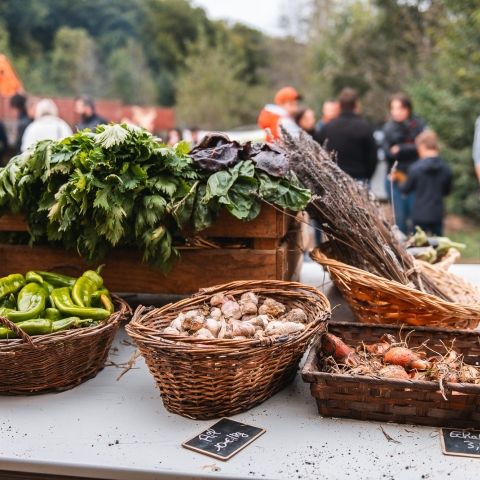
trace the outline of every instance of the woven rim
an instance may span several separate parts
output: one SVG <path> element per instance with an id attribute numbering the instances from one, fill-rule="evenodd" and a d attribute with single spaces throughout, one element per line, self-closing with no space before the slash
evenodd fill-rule
<path id="1" fill-rule="evenodd" d="M 19 329 L 15 324 L 4 317 L 0 317 L 0 323 L 15 331 L 22 338 L 14 339 L 0 339 L 0 356 L 4 353 L 11 354 L 12 350 L 37 348 L 78 338 L 84 338 L 90 336 L 94 336 L 110 328 L 114 324 L 126 319 L 132 312 L 131 307 L 122 299 L 116 295 L 111 296 L 118 309 L 104 321 L 98 325 L 76 329 L 72 329 L 43 335 L 31 336 Z"/>
<path id="2" fill-rule="evenodd" d="M 383 278 L 371 273 L 327 257 L 316 248 L 311 254 L 311 258 L 318 263 L 325 267 L 333 279 L 344 289 L 355 295 L 351 288 L 351 283 L 354 282 L 357 284 L 380 291 L 388 291 L 390 295 L 395 295 L 407 302 L 422 304 L 422 309 L 425 310 L 431 309 L 445 314 L 452 317 L 451 323 L 457 323 L 459 319 L 480 320 L 480 297 L 475 305 L 469 305 L 446 301 L 436 296 L 421 291 L 395 281 Z M 473 293 L 478 290 L 472 284 L 471 288 Z M 454 275 L 448 272 L 437 270 L 440 273 Z M 461 279 L 466 285 L 471 285 Z"/>
<path id="3" fill-rule="evenodd" d="M 161 308 L 155 309 L 139 306 L 134 313 L 131 321 L 126 327 L 127 333 L 135 340 L 143 343 L 151 347 L 160 346 L 182 351 L 188 350 L 201 352 L 207 354 L 237 355 L 248 350 L 260 347 L 267 347 L 281 344 L 287 346 L 309 338 L 320 329 L 330 316 L 330 305 L 328 300 L 318 289 L 296 282 L 288 282 L 276 280 L 268 281 L 237 281 L 202 289 L 195 295 L 175 303 L 171 303 Z M 250 291 L 259 295 L 270 296 L 289 300 L 290 306 L 297 304 L 301 307 L 303 302 L 307 302 L 315 305 L 319 314 L 309 322 L 303 331 L 293 334 L 276 337 L 268 337 L 261 339 L 203 339 L 162 333 L 163 329 L 182 311 L 204 305 L 216 293 L 227 293 L 234 296 L 240 295 L 246 291 Z"/>

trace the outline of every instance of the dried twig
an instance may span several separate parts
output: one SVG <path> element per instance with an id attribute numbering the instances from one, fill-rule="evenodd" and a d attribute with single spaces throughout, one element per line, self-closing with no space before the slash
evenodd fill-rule
<path id="1" fill-rule="evenodd" d="M 425 273 L 416 267 L 413 257 L 408 254 L 403 244 L 396 238 L 394 225 L 387 219 L 373 195 L 367 187 L 356 181 L 340 169 L 332 159 L 333 157 L 316 142 L 304 134 L 296 139 L 285 133 L 284 145 L 291 167 L 304 185 L 312 191 L 312 199 L 307 208 L 309 215 L 319 223 L 328 241 L 322 248 L 328 255 L 340 261 L 383 277 L 407 285 L 448 300 L 449 294 L 440 289 Z"/>
<path id="2" fill-rule="evenodd" d="M 380 426 L 380 429 L 384 435 L 386 439 L 390 442 L 396 443 L 397 444 L 401 444 L 401 442 L 397 440 L 392 437 L 386 432 L 382 426 Z"/>

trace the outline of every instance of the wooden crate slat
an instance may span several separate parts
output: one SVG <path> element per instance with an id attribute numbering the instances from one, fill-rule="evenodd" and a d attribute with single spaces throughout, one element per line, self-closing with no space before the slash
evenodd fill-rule
<path id="1" fill-rule="evenodd" d="M 276 209 L 268 205 L 263 205 L 259 216 L 254 220 L 247 222 L 236 219 L 223 209 L 220 213 L 219 217 L 215 223 L 209 228 L 197 233 L 199 235 L 203 237 L 250 238 L 275 238 L 280 239 L 284 237 L 288 230 L 289 217 Z M 0 231 L 23 232 L 28 230 L 23 215 L 5 214 L 0 217 Z M 184 232 L 188 235 L 191 232 Z"/>
<path id="2" fill-rule="evenodd" d="M 141 256 L 138 252 L 125 250 L 114 250 L 102 263 L 106 264 L 102 274 L 108 287 L 115 292 L 185 294 L 196 292 L 199 288 L 236 280 L 285 279 L 287 274 L 285 257 L 287 248 L 283 246 L 273 250 L 231 249 L 202 249 L 182 250 L 181 258 L 167 275 L 141 261 Z M 66 273 L 76 274 L 89 267 L 78 255 L 64 250 L 46 246 L 0 245 L 0 277 L 15 272 L 24 273 L 29 270 L 57 270 Z"/>

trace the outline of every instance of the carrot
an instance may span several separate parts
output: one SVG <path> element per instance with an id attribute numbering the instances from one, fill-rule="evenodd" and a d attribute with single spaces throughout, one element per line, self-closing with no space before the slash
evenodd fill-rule
<path id="1" fill-rule="evenodd" d="M 421 359 L 419 355 L 407 348 L 403 347 L 392 347 L 385 353 L 384 358 L 385 363 L 402 366 L 407 370 L 424 370 L 428 369 L 430 365 L 428 361 Z"/>
<path id="2" fill-rule="evenodd" d="M 325 333 L 322 337 L 322 349 L 325 354 L 333 357 L 336 361 L 340 363 L 352 365 L 356 365 L 358 357 L 354 349 L 345 344 L 341 339 L 334 335 L 329 333 Z"/>
<path id="3" fill-rule="evenodd" d="M 388 365 L 384 367 L 379 371 L 378 375 L 385 378 L 398 379 L 408 379 L 410 378 L 408 374 L 403 367 L 402 367 L 398 365 Z"/>

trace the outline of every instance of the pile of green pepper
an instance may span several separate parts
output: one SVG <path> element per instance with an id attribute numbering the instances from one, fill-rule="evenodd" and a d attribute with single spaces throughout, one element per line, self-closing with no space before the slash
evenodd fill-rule
<path id="1" fill-rule="evenodd" d="M 96 325 L 110 316 L 115 311 L 109 292 L 105 287 L 99 268 L 96 272 L 90 269 L 77 278 L 57 273 L 40 271 L 29 271 L 24 275 L 16 273 L 0 279 L 0 316 L 6 317 L 29 335 L 43 335 L 70 329 Z M 17 337 L 15 332 L 5 327 L 0 327 L 0 339 Z"/>

